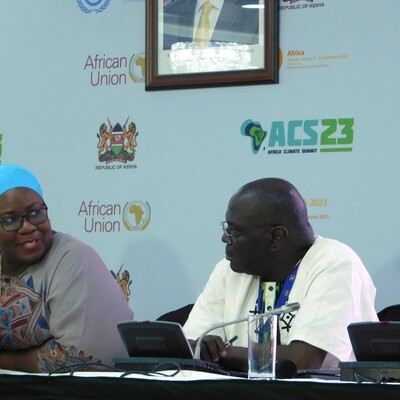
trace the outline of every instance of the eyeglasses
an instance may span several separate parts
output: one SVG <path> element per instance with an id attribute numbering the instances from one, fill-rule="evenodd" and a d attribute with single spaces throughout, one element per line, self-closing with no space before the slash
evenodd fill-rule
<path id="1" fill-rule="evenodd" d="M 5 231 L 16 231 L 20 229 L 22 225 L 24 220 L 27 219 L 29 223 L 36 226 L 42 224 L 48 219 L 47 206 L 44 204 L 41 208 L 34 210 L 27 214 L 23 215 L 11 215 L 0 219 L 0 223 L 2 227 Z"/>
<path id="2" fill-rule="evenodd" d="M 265 228 L 269 226 L 275 226 L 272 224 L 268 224 L 257 227 L 250 228 L 245 230 L 237 231 L 230 227 L 226 221 L 222 221 L 221 224 L 224 235 L 228 238 L 227 243 L 232 246 L 232 238 L 243 234 L 248 233 L 254 230 L 259 229 Z"/>

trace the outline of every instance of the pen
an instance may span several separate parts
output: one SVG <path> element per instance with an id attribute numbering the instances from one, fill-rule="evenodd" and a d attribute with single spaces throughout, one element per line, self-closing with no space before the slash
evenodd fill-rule
<path id="1" fill-rule="evenodd" d="M 226 349 L 232 345 L 232 343 L 238 339 L 238 336 L 236 335 L 234 336 L 225 343 L 224 348 L 225 349 Z"/>

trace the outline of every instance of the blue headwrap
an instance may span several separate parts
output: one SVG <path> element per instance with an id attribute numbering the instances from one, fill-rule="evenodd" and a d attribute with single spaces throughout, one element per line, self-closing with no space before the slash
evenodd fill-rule
<path id="1" fill-rule="evenodd" d="M 39 183 L 35 176 L 25 168 L 16 165 L 8 164 L 0 164 L 0 195 L 4 194 L 8 190 L 20 187 L 28 188 L 33 190 L 37 192 L 41 197 L 43 197 L 41 188 Z"/>

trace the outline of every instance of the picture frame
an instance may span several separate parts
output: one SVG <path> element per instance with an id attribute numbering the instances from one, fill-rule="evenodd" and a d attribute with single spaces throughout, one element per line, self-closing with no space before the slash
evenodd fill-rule
<path id="1" fill-rule="evenodd" d="M 209 44 L 205 47 L 194 42 L 193 38 L 195 31 L 194 25 L 196 20 L 193 16 L 196 0 L 147 0 L 146 5 L 146 58 L 145 91 L 158 90 L 261 84 L 274 84 L 279 82 L 279 0 L 225 0 L 214 26 L 215 40 L 211 36 Z M 185 11 L 182 7 L 188 8 L 188 18 L 181 17 Z M 248 5 L 239 10 L 232 10 L 239 4 Z M 220 18 L 226 28 L 218 30 Z M 179 7 L 179 16 L 174 15 L 174 6 Z M 229 9 L 229 14 L 223 15 L 225 4 Z M 237 13 L 243 16 L 246 23 L 239 25 L 241 17 Z M 236 15 L 230 22 L 231 15 Z M 226 29 L 227 22 L 231 26 Z"/>

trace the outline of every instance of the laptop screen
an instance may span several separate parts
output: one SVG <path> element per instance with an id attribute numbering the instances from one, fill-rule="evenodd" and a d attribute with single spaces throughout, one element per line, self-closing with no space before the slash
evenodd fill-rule
<path id="1" fill-rule="evenodd" d="M 400 322 L 394 321 L 383 321 L 379 322 L 369 322 L 353 323 L 348 326 L 348 331 L 355 356 L 357 361 L 400 361 Z"/>
<path id="2" fill-rule="evenodd" d="M 160 321 L 128 321 L 119 323 L 117 327 L 123 342 L 130 357 L 159 357 L 172 358 L 193 359 L 193 354 L 192 349 L 184 333 L 180 324 L 174 322 Z"/>

